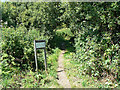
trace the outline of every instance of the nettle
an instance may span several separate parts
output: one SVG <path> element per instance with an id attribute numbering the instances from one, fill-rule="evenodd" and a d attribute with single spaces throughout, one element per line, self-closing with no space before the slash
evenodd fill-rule
<path id="1" fill-rule="evenodd" d="M 23 27 L 19 27 L 15 29 L 13 28 L 2 28 L 2 44 L 1 42 L 2 50 L 2 56 L 1 63 L 2 61 L 1 65 L 2 71 L 10 71 L 14 72 L 16 70 L 13 70 L 18 68 L 16 67 L 20 67 L 17 69 L 24 68 L 29 68 L 27 67 L 33 68 L 34 58 L 34 40 L 37 39 L 35 40 L 39 40 L 43 39 L 46 40 L 47 43 L 49 38 L 48 36 L 44 36 L 44 33 L 40 33 L 38 30 L 32 29 L 28 31 L 27 30 L 27 29 Z M 43 62 L 43 58 L 40 57 L 40 62 Z M 42 56 L 42 52 L 40 55 Z"/>
<path id="2" fill-rule="evenodd" d="M 118 78 L 118 76 L 117 76 L 119 71 L 118 66 L 118 62 L 120 57 L 119 55 L 120 51 L 119 50 L 120 46 L 117 44 L 110 45 L 110 46 L 108 45 L 109 41 L 108 39 L 101 39 L 101 41 L 99 42 L 97 42 L 97 37 L 93 36 L 95 37 L 86 36 L 86 38 L 82 38 L 84 37 L 79 33 L 78 38 L 77 37 L 75 41 L 76 45 L 75 43 L 76 51 L 76 55 L 75 60 L 81 64 L 81 70 L 85 72 L 82 73 L 87 74 L 98 77 L 98 78 L 104 76 L 111 75 L 111 74 L 115 77 L 113 78 Z"/>
<path id="3" fill-rule="evenodd" d="M 70 21 L 70 28 L 74 34 L 75 36 L 75 42 L 76 54 L 74 59 L 79 62 L 83 73 L 85 74 L 89 74 L 90 76 L 94 76 L 98 78 L 109 76 L 115 80 L 119 80 L 119 76 L 118 74 L 120 69 L 119 68 L 119 63 L 120 55 L 119 57 L 120 49 L 119 51 L 120 46 L 119 39 L 120 41 L 119 32 L 120 27 L 119 20 L 119 3 L 76 3 L 75 7 L 74 4 L 70 3 L 68 3 L 68 7 L 69 6 L 66 11 L 66 12 L 70 10 L 72 11 L 68 13 L 67 14 L 70 17 L 68 17 Z M 63 15 L 67 15 L 66 14 L 65 12 Z"/>

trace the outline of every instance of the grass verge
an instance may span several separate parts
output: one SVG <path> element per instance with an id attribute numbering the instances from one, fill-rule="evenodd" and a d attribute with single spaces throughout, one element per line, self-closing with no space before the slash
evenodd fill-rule
<path id="1" fill-rule="evenodd" d="M 2 81 L 0 82 L 2 86 L 2 88 L 58 88 L 60 87 L 58 83 L 57 82 L 57 70 L 56 72 L 57 68 L 57 61 L 60 51 L 61 50 L 57 48 L 53 50 L 53 53 L 48 55 L 47 64 L 48 64 L 47 73 L 43 70 L 44 71 L 34 72 L 31 70 L 30 70 L 19 72 L 17 74 L 13 74 L 11 76 L 9 72 L 9 75 L 7 76 L 2 77 Z"/>
<path id="2" fill-rule="evenodd" d="M 97 80 L 97 78 L 93 77 L 88 76 L 90 75 L 83 75 L 81 69 L 80 68 L 80 64 L 77 62 L 73 60 L 72 59 L 72 58 L 74 55 L 75 54 L 67 51 L 66 52 L 64 55 L 65 59 L 64 64 L 65 71 L 68 78 L 70 82 L 72 88 L 113 88 L 118 87 L 116 85 L 118 84 L 113 84 L 109 82 L 111 81 L 106 81 L 109 79 L 106 78 L 101 79 L 103 80 Z"/>

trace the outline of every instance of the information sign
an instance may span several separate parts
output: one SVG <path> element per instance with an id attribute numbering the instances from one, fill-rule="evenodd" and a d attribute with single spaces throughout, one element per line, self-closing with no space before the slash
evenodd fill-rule
<path id="1" fill-rule="evenodd" d="M 37 58 L 37 54 L 36 50 L 39 49 L 44 49 L 45 61 L 45 70 L 47 70 L 47 65 L 46 52 L 46 44 L 45 46 L 46 42 L 45 40 L 34 40 L 34 48 L 35 56 L 36 68 L 37 72 L 38 71 Z"/>

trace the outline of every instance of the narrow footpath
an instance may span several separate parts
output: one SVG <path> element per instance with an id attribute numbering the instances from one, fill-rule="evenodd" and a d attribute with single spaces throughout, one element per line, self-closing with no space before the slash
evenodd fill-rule
<path id="1" fill-rule="evenodd" d="M 64 58 L 63 54 L 64 56 L 65 51 L 61 51 L 61 52 L 58 59 L 58 71 L 57 69 L 58 75 L 58 83 L 64 88 L 71 88 L 71 86 L 69 80 L 67 78 L 66 74 L 64 70 L 64 65 L 63 60 L 64 62 Z"/>

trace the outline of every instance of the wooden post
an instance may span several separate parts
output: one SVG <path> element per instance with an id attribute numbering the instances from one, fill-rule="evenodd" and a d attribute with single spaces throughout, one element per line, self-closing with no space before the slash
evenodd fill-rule
<path id="1" fill-rule="evenodd" d="M 37 55 L 36 48 L 35 39 L 34 41 L 34 46 L 35 58 L 36 67 L 36 71 L 38 71 L 37 60 Z"/>
<path id="2" fill-rule="evenodd" d="M 47 71 L 47 64 L 46 53 L 46 48 L 44 48 L 45 60 L 45 71 Z"/>

